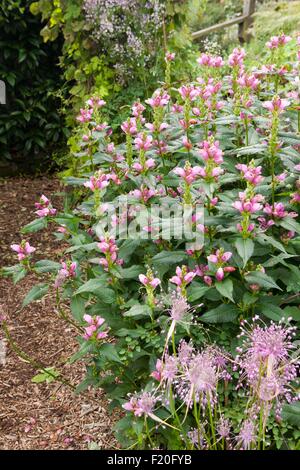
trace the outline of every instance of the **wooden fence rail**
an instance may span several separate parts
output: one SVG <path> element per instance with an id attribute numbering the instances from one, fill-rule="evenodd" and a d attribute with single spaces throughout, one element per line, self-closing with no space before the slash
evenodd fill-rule
<path id="1" fill-rule="evenodd" d="M 201 37 L 206 36 L 211 33 L 217 32 L 233 25 L 238 24 L 239 26 L 238 33 L 238 37 L 241 43 L 247 42 L 250 37 L 248 30 L 253 22 L 253 18 L 252 16 L 255 11 L 255 6 L 256 0 L 244 0 L 243 12 L 242 16 L 237 17 L 201 30 L 196 32 L 192 33 L 192 39 L 196 40 Z"/>

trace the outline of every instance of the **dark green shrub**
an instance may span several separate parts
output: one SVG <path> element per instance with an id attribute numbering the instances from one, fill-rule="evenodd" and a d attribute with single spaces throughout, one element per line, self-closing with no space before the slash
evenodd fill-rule
<path id="1" fill-rule="evenodd" d="M 0 0 L 0 79 L 4 81 L 6 86 L 6 104 L 0 106 L 0 160 L 9 160 L 17 164 L 24 171 L 48 162 L 49 155 L 62 146 L 66 130 L 59 112 L 60 100 L 56 95 L 57 91 L 62 85 L 58 64 L 58 58 L 61 48 L 59 40 L 45 45 L 40 35 L 40 18 L 32 15 L 29 10 L 31 1 L 25 0 Z"/>

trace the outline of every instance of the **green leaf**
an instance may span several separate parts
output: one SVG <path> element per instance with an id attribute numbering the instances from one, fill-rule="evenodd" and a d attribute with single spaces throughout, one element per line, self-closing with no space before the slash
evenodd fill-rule
<path id="1" fill-rule="evenodd" d="M 233 283 L 231 279 L 227 278 L 222 281 L 218 282 L 218 280 L 215 284 L 215 286 L 217 290 L 222 296 L 227 298 L 234 302 L 233 295 L 232 297 L 233 291 Z"/>
<path id="2" fill-rule="evenodd" d="M 285 318 L 292 317 L 294 321 L 300 322 L 300 308 L 296 306 L 288 306 L 283 310 L 284 316 Z"/>
<path id="3" fill-rule="evenodd" d="M 30 233 L 36 232 L 47 227 L 47 219 L 45 218 L 40 218 L 33 220 L 33 221 L 26 225 L 21 229 L 21 232 L 25 234 Z"/>
<path id="4" fill-rule="evenodd" d="M 13 280 L 14 284 L 16 284 L 26 276 L 27 272 L 26 268 L 22 266 L 21 265 L 19 270 L 14 272 L 13 275 Z"/>
<path id="5" fill-rule="evenodd" d="M 82 321 L 84 313 L 85 313 L 85 299 L 79 295 L 74 295 L 71 300 L 70 309 L 71 307 L 72 316 L 78 321 Z"/>
<path id="6" fill-rule="evenodd" d="M 19 264 L 16 265 L 2 268 L 1 273 L 3 277 L 5 277 L 12 276 L 14 284 L 15 284 L 25 277 L 27 273 L 27 271 L 25 267 Z"/>
<path id="7" fill-rule="evenodd" d="M 129 240 L 125 240 L 119 250 L 119 257 L 125 261 L 125 262 L 129 261 L 129 260 L 131 256 L 136 250 L 141 243 L 141 240 L 135 240 L 127 239 Z"/>
<path id="8" fill-rule="evenodd" d="M 110 361 L 120 363 L 122 363 L 116 349 L 115 345 L 107 343 L 102 345 L 101 345 L 99 349 L 99 355 L 104 357 Z"/>
<path id="9" fill-rule="evenodd" d="M 69 358 L 68 363 L 72 364 L 73 363 L 82 358 L 89 353 L 94 349 L 94 345 L 87 341 L 85 341 L 81 346 L 79 350 Z"/>
<path id="10" fill-rule="evenodd" d="M 190 302 L 194 302 L 194 301 L 199 299 L 203 297 L 210 289 L 210 287 L 197 283 L 193 282 L 191 286 L 188 289 L 188 299 Z"/>
<path id="11" fill-rule="evenodd" d="M 146 330 L 142 328 L 130 329 L 122 328 L 116 332 L 116 335 L 120 337 L 124 337 L 129 336 L 133 338 L 139 338 L 143 335 L 145 335 Z"/>
<path id="12" fill-rule="evenodd" d="M 298 402 L 297 402 L 293 404 L 287 404 L 283 406 L 283 409 L 281 414 L 283 421 L 287 421 L 291 424 L 300 428 L 300 403 Z"/>
<path id="13" fill-rule="evenodd" d="M 286 251 L 284 246 L 279 242 L 272 237 L 267 235 L 263 233 L 264 234 L 261 234 L 257 235 L 256 239 L 258 243 L 262 244 L 264 246 L 270 245 L 282 252 L 286 254 Z"/>
<path id="14" fill-rule="evenodd" d="M 77 296 L 77 294 L 86 293 L 92 293 L 96 295 L 100 300 L 107 304 L 111 304 L 115 302 L 116 298 L 116 294 L 115 294 L 114 290 L 111 289 L 103 286 L 103 278 L 102 280 L 98 278 L 93 278 L 95 279 L 91 279 L 82 285 L 75 293 Z"/>
<path id="15" fill-rule="evenodd" d="M 154 264 L 173 264 L 182 262 L 186 257 L 186 252 L 182 251 L 162 251 L 153 257 L 152 260 Z"/>
<path id="16" fill-rule="evenodd" d="M 257 311 L 262 313 L 268 318 L 274 321 L 280 321 L 285 315 L 284 316 L 284 311 L 279 307 L 270 303 L 270 304 L 257 305 Z"/>
<path id="17" fill-rule="evenodd" d="M 137 279 L 139 274 L 143 273 L 144 269 L 143 266 L 138 265 L 134 265 L 129 268 L 123 269 L 120 270 L 120 272 L 121 278 L 126 279 Z"/>
<path id="18" fill-rule="evenodd" d="M 203 315 L 199 319 L 207 323 L 220 323 L 233 322 L 237 317 L 239 313 L 239 309 L 236 306 L 227 304 L 223 304 L 207 312 Z"/>
<path id="19" fill-rule="evenodd" d="M 43 284 L 39 284 L 33 287 L 26 296 L 23 302 L 22 306 L 24 307 L 31 303 L 32 302 L 40 299 L 47 293 L 49 288 L 48 284 L 42 283 Z"/>
<path id="20" fill-rule="evenodd" d="M 290 217 L 284 217 L 279 223 L 279 225 L 286 229 L 286 230 L 295 232 L 300 234 L 300 224 L 294 219 Z"/>
<path id="21" fill-rule="evenodd" d="M 281 290 L 282 290 L 271 277 L 264 273 L 260 271 L 254 271 L 245 276 L 245 280 L 250 284 L 257 284 L 262 287 L 268 289 L 275 288 Z"/>
<path id="22" fill-rule="evenodd" d="M 57 272 L 60 268 L 60 263 L 49 260 L 40 260 L 35 264 L 35 268 L 36 272 L 41 273 L 53 272 Z"/>
<path id="23" fill-rule="evenodd" d="M 50 368 L 46 368 L 40 373 L 34 376 L 31 380 L 33 383 L 37 383 L 37 384 L 45 382 L 49 384 L 50 383 L 56 380 L 56 378 L 61 374 L 52 367 Z"/>
<path id="24" fill-rule="evenodd" d="M 145 305 L 138 304 L 133 306 L 123 315 L 126 317 L 136 317 L 134 318 L 143 317 L 150 317 L 151 313 L 151 310 L 149 306 Z"/>
<path id="25" fill-rule="evenodd" d="M 234 243 L 236 248 L 239 255 L 242 259 L 244 264 L 243 265 L 244 268 L 251 257 L 253 255 L 254 247 L 254 242 L 250 239 L 249 238 L 245 239 L 239 238 Z"/>

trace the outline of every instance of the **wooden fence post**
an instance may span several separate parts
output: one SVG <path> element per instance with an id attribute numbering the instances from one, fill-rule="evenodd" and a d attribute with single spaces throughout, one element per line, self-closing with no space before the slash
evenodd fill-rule
<path id="1" fill-rule="evenodd" d="M 243 12 L 243 16 L 246 16 L 246 19 L 240 24 L 239 25 L 238 36 L 239 40 L 241 43 L 248 42 L 250 38 L 250 35 L 248 31 L 253 22 L 253 16 L 252 16 L 255 11 L 255 6 L 256 0 L 244 0 Z"/>

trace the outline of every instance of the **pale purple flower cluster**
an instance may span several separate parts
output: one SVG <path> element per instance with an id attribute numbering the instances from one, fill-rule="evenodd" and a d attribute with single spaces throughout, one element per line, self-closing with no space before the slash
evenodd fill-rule
<path id="1" fill-rule="evenodd" d="M 251 328 L 245 320 L 241 326 L 241 331 L 240 336 L 243 340 L 242 346 L 238 348 L 238 355 L 235 360 L 241 370 L 241 381 L 245 380 L 259 400 L 263 402 L 273 402 L 292 401 L 293 395 L 291 384 L 296 379 L 300 364 L 300 357 L 290 358 L 291 354 L 295 349 L 295 345 L 293 341 L 296 329 L 295 327 L 284 325 L 281 321 L 277 324 L 271 322 L 270 326 L 261 325 L 255 322 Z"/>
<path id="2" fill-rule="evenodd" d="M 134 66 L 136 66 L 136 61 L 143 59 L 147 62 L 153 57 L 157 47 L 158 34 L 154 34 L 161 29 L 166 12 L 166 4 L 161 0 L 145 0 L 141 1 L 137 0 L 84 0 L 82 8 L 85 15 L 86 23 L 89 28 L 90 36 L 96 43 L 99 51 L 105 53 L 115 65 L 115 69 L 120 82 L 125 82 L 125 76 L 127 80 L 134 76 Z"/>

